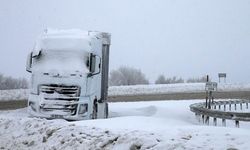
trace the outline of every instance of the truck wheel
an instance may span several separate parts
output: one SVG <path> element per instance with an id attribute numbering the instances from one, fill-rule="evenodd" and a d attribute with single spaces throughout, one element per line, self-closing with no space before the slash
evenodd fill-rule
<path id="1" fill-rule="evenodd" d="M 95 100 L 93 104 L 93 110 L 92 115 L 92 119 L 97 119 L 97 101 Z"/>
<path id="2" fill-rule="evenodd" d="M 109 111 L 108 108 L 108 103 L 105 103 L 105 118 L 108 118 Z"/>

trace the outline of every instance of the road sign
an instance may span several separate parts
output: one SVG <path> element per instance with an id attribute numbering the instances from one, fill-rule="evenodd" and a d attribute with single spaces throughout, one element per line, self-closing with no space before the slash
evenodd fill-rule
<path id="1" fill-rule="evenodd" d="M 227 77 L 226 73 L 218 73 L 219 81 L 220 82 L 222 77 L 223 79 L 224 77 L 224 82 L 226 82 L 226 75 Z"/>
<path id="2" fill-rule="evenodd" d="M 207 82 L 205 88 L 206 91 L 216 91 L 217 89 L 217 83 L 215 82 Z"/>
<path id="3" fill-rule="evenodd" d="M 218 74 L 219 78 L 226 78 L 226 73 L 220 73 Z"/>

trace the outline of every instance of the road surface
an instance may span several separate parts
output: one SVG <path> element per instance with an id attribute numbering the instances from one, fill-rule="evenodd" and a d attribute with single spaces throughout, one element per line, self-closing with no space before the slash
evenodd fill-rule
<path id="1" fill-rule="evenodd" d="M 198 99 L 205 99 L 205 92 L 201 92 L 203 93 L 177 93 L 165 94 L 149 95 L 145 95 L 125 96 L 112 96 L 108 98 L 109 100 L 109 102 L 128 102 L 139 101 L 166 100 L 179 100 Z M 215 101 L 217 99 L 250 99 L 250 91 L 229 91 L 225 92 L 216 92 L 214 93 L 215 97 Z M 20 100 L 16 101 L 0 101 L 0 110 L 6 110 L 13 109 L 22 108 L 27 106 L 27 100 Z"/>

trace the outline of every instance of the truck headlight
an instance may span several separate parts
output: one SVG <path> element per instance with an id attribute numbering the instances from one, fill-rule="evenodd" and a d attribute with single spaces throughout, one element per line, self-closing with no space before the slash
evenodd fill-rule
<path id="1" fill-rule="evenodd" d="M 34 111 L 36 111 L 36 108 L 35 103 L 30 101 L 29 104 L 30 108 Z"/>
<path id="2" fill-rule="evenodd" d="M 78 114 L 83 114 L 87 112 L 88 110 L 88 104 L 80 104 L 78 112 Z"/>

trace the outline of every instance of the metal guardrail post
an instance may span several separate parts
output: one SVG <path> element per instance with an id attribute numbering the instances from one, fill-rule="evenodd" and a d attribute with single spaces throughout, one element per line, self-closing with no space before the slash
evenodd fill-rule
<path id="1" fill-rule="evenodd" d="M 217 126 L 217 118 L 215 118 L 213 119 L 214 125 L 215 126 Z"/>
<path id="2" fill-rule="evenodd" d="M 235 125 L 238 129 L 239 127 L 239 121 L 237 119 L 235 122 Z"/>
<path id="3" fill-rule="evenodd" d="M 206 116 L 205 119 L 205 124 L 208 125 L 209 125 L 209 116 Z"/>
<path id="4" fill-rule="evenodd" d="M 223 118 L 222 121 L 222 126 L 226 126 L 226 119 Z"/>

